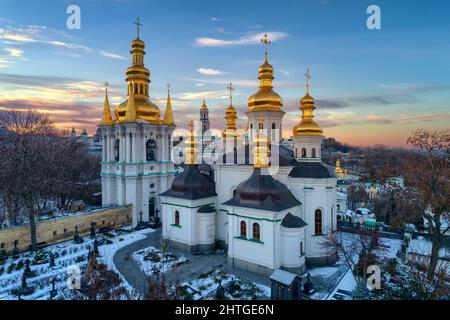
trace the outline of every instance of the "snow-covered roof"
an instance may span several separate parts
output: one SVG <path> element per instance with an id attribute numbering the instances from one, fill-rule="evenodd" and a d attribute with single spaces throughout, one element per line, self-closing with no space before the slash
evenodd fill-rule
<path id="1" fill-rule="evenodd" d="M 347 198 L 347 195 L 344 193 L 340 192 L 336 192 L 338 198 Z"/>
<path id="2" fill-rule="evenodd" d="M 369 209 L 365 208 L 358 208 L 357 210 L 356 208 L 356 213 L 357 213 L 365 215 L 371 214 L 371 211 Z"/>
<path id="3" fill-rule="evenodd" d="M 279 269 L 275 269 L 273 273 L 271 274 L 270 279 L 284 284 L 287 285 L 291 285 L 297 276 L 296 274 L 283 270 Z"/>

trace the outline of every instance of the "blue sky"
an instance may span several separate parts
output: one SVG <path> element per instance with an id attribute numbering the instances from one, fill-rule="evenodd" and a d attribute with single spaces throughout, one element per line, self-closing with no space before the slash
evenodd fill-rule
<path id="1" fill-rule="evenodd" d="M 276 70 L 274 88 L 284 99 L 284 135 L 288 137 L 292 128 L 299 120 L 298 100 L 304 95 L 304 70 L 309 67 L 312 73 L 311 93 L 317 100 L 316 120 L 324 129 L 324 134 L 346 142 L 362 145 L 380 144 L 404 145 L 407 136 L 414 128 L 447 129 L 450 121 L 450 3 L 446 1 L 363 1 L 312 0 L 294 1 L 162 1 L 99 1 L 20 1 L 0 0 L 0 108 L 34 106 L 51 115 L 59 126 L 85 128 L 93 132 L 101 114 L 104 82 L 110 82 L 111 103 L 114 107 L 125 98 L 124 70 L 130 64 L 129 43 L 137 35 L 133 22 L 139 16 L 143 25 L 140 37 L 146 42 L 146 65 L 151 71 L 151 96 L 163 111 L 165 107 L 166 83 L 171 83 L 175 119 L 184 128 L 188 118 L 197 119 L 199 107 L 204 97 L 210 107 L 213 128 L 221 129 L 224 125 L 224 110 L 227 104 L 226 84 L 231 81 L 236 87 L 234 101 L 240 117 L 239 126 L 245 126 L 246 99 L 257 89 L 257 69 L 264 57 L 264 48 L 257 40 L 266 31 L 272 39 L 268 57 Z M 66 25 L 66 7 L 76 3 L 81 9 L 81 30 L 67 30 Z M 366 28 L 367 8 L 371 3 L 381 7 L 381 30 L 370 30 Z"/>

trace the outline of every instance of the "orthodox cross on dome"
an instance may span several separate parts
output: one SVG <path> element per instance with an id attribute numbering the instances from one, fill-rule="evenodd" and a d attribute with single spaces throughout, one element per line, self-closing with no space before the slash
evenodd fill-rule
<path id="1" fill-rule="evenodd" d="M 306 88 L 308 94 L 309 92 L 309 80 L 311 79 L 311 75 L 310 70 L 308 67 L 307 70 L 305 74 L 306 84 Z"/>
<path id="2" fill-rule="evenodd" d="M 105 91 L 108 92 L 109 84 L 109 82 L 107 81 L 104 82 Z"/>
<path id="3" fill-rule="evenodd" d="M 140 27 L 144 26 L 140 23 L 140 21 L 139 16 L 136 21 L 133 23 L 136 25 L 137 31 L 137 37 L 139 40 L 140 31 Z"/>
<path id="4" fill-rule="evenodd" d="M 167 85 L 168 94 L 170 95 L 170 92 L 171 86 L 169 82 Z"/>
<path id="5" fill-rule="evenodd" d="M 234 88 L 231 82 L 230 82 L 227 87 L 227 88 L 229 91 L 230 102 L 230 106 L 232 106 L 232 93 L 234 90 Z"/>
<path id="6" fill-rule="evenodd" d="M 265 33 L 263 38 L 261 38 L 261 42 L 265 45 L 265 57 L 267 60 L 268 52 L 268 47 L 271 43 L 271 42 L 268 37 L 267 33 Z"/>

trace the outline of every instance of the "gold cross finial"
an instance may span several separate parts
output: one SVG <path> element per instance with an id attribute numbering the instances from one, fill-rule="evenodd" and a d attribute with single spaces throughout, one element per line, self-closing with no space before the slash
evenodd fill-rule
<path id="1" fill-rule="evenodd" d="M 234 88 L 231 82 L 230 82 L 228 86 L 227 87 L 228 91 L 229 89 L 230 104 L 231 107 L 232 105 L 232 93 L 234 90 Z"/>
<path id="2" fill-rule="evenodd" d="M 311 75 L 310 70 L 308 67 L 307 70 L 305 74 L 306 81 L 306 85 L 307 93 L 309 93 L 309 80 L 311 79 Z"/>
<path id="3" fill-rule="evenodd" d="M 170 91 L 171 87 L 170 83 L 167 84 L 168 95 L 170 95 Z"/>
<path id="4" fill-rule="evenodd" d="M 271 43 L 271 42 L 268 37 L 267 33 L 265 33 L 263 39 L 262 37 L 261 41 L 265 46 L 265 57 L 267 61 L 268 53 L 268 47 Z"/>
<path id="5" fill-rule="evenodd" d="M 104 83 L 106 94 L 108 91 L 109 83 L 106 81 Z"/>
<path id="6" fill-rule="evenodd" d="M 139 40 L 140 31 L 140 27 L 144 26 L 140 23 L 140 21 L 139 16 L 136 21 L 136 22 L 133 23 L 136 25 L 137 31 L 137 37 Z"/>
<path id="7" fill-rule="evenodd" d="M 191 133 L 193 133 L 194 129 L 194 122 L 195 121 L 191 120 L 189 122 L 189 128 Z"/>

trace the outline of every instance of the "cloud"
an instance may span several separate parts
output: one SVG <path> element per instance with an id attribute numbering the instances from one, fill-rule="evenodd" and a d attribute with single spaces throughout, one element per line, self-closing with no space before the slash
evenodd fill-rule
<path id="1" fill-rule="evenodd" d="M 425 92 L 442 90 L 446 90 L 450 89 L 450 85 L 448 84 L 434 84 L 412 83 L 400 83 L 388 84 L 378 83 L 377 86 L 383 88 L 385 88 L 391 91 L 398 92 Z"/>
<path id="2" fill-rule="evenodd" d="M 274 31 L 270 32 L 252 33 L 248 34 L 237 39 L 226 39 L 212 38 L 204 37 L 196 38 L 194 43 L 196 46 L 207 47 L 222 47 L 242 45 L 252 45 L 261 43 L 261 39 L 264 35 L 266 33 L 272 42 L 280 40 L 285 38 L 289 35 L 285 32 Z"/>
<path id="3" fill-rule="evenodd" d="M 212 99 L 224 99 L 229 97 L 228 93 L 224 90 L 222 91 L 213 91 L 193 92 L 186 92 L 182 93 L 179 97 L 179 99 L 184 100 L 191 100 Z"/>
<path id="4" fill-rule="evenodd" d="M 100 53 L 103 56 L 108 58 L 117 59 L 123 59 L 121 60 L 126 59 L 123 56 L 113 53 L 101 50 Z"/>
<path id="5" fill-rule="evenodd" d="M 23 55 L 23 51 L 19 49 L 15 48 L 4 48 L 4 52 L 5 51 L 7 52 L 9 56 L 14 57 L 22 57 Z"/>
<path id="6" fill-rule="evenodd" d="M 67 42 L 60 39 L 55 39 L 55 37 L 65 36 L 67 38 L 71 38 L 63 32 L 56 30 L 47 28 L 46 26 L 30 25 L 31 26 L 19 27 L 0 28 L 0 39 L 6 40 L 10 44 L 19 45 L 32 44 L 37 43 L 55 47 L 81 51 L 80 52 L 97 54 L 108 58 L 117 59 L 125 59 L 121 56 L 104 50 L 91 48 L 87 46 L 73 42 Z"/>
<path id="7" fill-rule="evenodd" d="M 370 114 L 365 117 L 366 122 L 373 124 L 381 125 L 390 124 L 405 124 L 421 122 L 429 122 L 440 121 L 450 119 L 450 112 L 445 113 L 439 113 L 411 114 L 393 115 L 388 117 L 382 115 Z"/>
<path id="8" fill-rule="evenodd" d="M 216 84 L 226 86 L 231 82 L 236 88 L 243 87 L 258 88 L 259 83 L 258 80 L 236 79 L 213 79 L 185 78 L 188 80 L 193 81 L 197 83 Z M 299 88 L 302 84 L 298 82 L 290 81 L 280 81 L 274 80 L 274 84 L 276 89 L 294 88 Z"/>
<path id="9" fill-rule="evenodd" d="M 374 124 L 379 124 L 379 125 L 392 123 L 392 119 L 384 117 L 384 116 L 374 114 L 370 114 L 365 117 L 366 122 Z"/>
<path id="10" fill-rule="evenodd" d="M 226 73 L 220 70 L 208 68 L 198 68 L 197 71 L 198 72 L 204 75 L 221 75 Z"/>
<path id="11" fill-rule="evenodd" d="M 218 17 L 210 17 L 210 21 L 217 22 L 222 21 L 226 20 Z"/>

